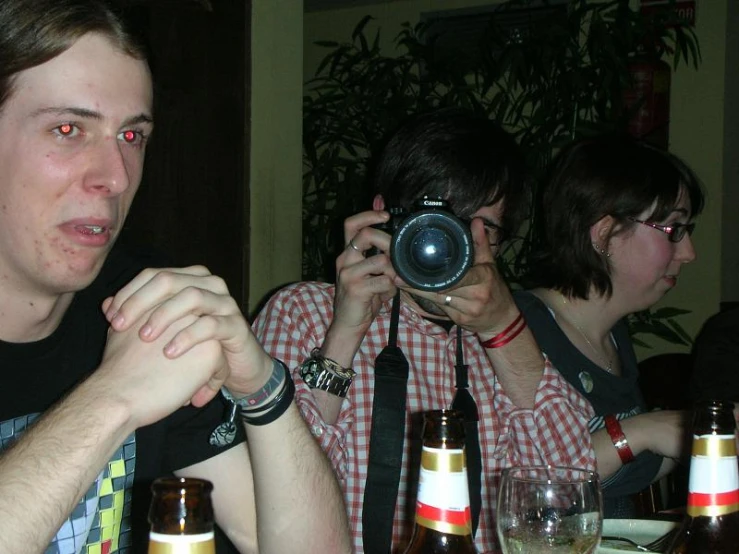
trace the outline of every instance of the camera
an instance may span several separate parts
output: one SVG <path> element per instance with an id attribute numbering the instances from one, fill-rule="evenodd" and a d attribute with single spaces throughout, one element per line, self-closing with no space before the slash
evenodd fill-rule
<path id="1" fill-rule="evenodd" d="M 414 288 L 426 291 L 435 291 L 449 288 L 462 279 L 473 263 L 474 251 L 472 236 L 468 225 L 453 214 L 448 208 L 448 203 L 442 199 L 423 196 L 410 211 L 402 208 L 391 207 L 387 210 L 390 214 L 389 221 L 376 227 L 392 235 L 390 251 L 390 259 L 398 275 L 408 284 Z"/>

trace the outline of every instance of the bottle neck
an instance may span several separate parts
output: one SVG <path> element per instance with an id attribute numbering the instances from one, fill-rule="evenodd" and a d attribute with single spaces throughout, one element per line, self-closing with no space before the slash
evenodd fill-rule
<path id="1" fill-rule="evenodd" d="M 177 478 L 169 477 L 156 479 L 152 485 L 152 499 L 149 511 L 150 532 L 148 554 L 215 554 L 213 509 L 211 499 L 212 483 L 206 480 L 193 478 Z"/>
<path id="2" fill-rule="evenodd" d="M 737 464 L 737 453 L 734 435 L 710 434 L 694 436 L 691 461 L 687 512 L 689 516 L 696 517 L 704 516 L 709 517 L 722 516 L 739 511 L 739 468 Z"/>
<path id="3" fill-rule="evenodd" d="M 443 449 L 424 446 L 422 454 L 416 510 L 416 524 L 441 533 L 464 536 L 472 534 L 472 524 L 465 456 L 464 449 Z"/>
<path id="4" fill-rule="evenodd" d="M 189 535 L 176 535 L 159 533 L 152 531 L 150 534 L 148 554 L 215 554 L 215 550 L 214 533 L 212 532 Z"/>

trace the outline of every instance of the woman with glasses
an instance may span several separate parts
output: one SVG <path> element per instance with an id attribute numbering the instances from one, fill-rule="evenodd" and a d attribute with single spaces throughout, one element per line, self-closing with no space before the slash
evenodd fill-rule
<path id="1" fill-rule="evenodd" d="M 683 451 L 683 413 L 675 411 L 647 412 L 638 385 L 637 362 L 625 320 L 628 315 L 651 307 L 676 285 L 682 267 L 697 257 L 690 236 L 705 200 L 697 176 L 676 156 L 623 136 L 604 136 L 573 143 L 558 154 L 540 191 L 534 246 L 529 261 L 528 290 L 516 293 L 516 301 L 541 348 L 566 379 L 579 390 L 591 404 L 596 414 L 589 424 L 604 489 L 604 517 L 628 517 L 636 515 L 631 496 L 672 470 Z"/>

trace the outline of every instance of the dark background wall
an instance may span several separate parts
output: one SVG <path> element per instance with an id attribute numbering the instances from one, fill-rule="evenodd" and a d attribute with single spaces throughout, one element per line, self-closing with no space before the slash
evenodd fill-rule
<path id="1" fill-rule="evenodd" d="M 225 279 L 233 296 L 243 308 L 248 294 L 249 241 L 247 220 L 249 212 L 248 168 L 249 136 L 245 128 L 248 107 L 250 66 L 250 1 L 220 0 L 151 0 L 131 3 L 126 9 L 136 27 L 143 33 L 151 49 L 150 60 L 155 82 L 155 128 L 148 150 L 143 180 L 121 238 L 124 243 L 158 249 L 178 265 L 203 264 Z"/>

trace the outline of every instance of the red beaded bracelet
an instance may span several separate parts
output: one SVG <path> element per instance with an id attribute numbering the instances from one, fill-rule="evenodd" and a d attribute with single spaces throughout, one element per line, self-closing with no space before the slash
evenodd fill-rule
<path id="1" fill-rule="evenodd" d="M 610 414 L 605 416 L 604 420 L 606 429 L 623 464 L 627 464 L 633 462 L 635 457 L 629 445 L 625 435 L 617 418 L 614 415 Z"/>
<path id="2" fill-rule="evenodd" d="M 485 348 L 498 348 L 507 344 L 517 337 L 526 327 L 526 322 L 523 318 L 523 314 L 519 313 L 518 317 L 507 327 L 501 332 L 489 339 L 480 343 Z"/>

